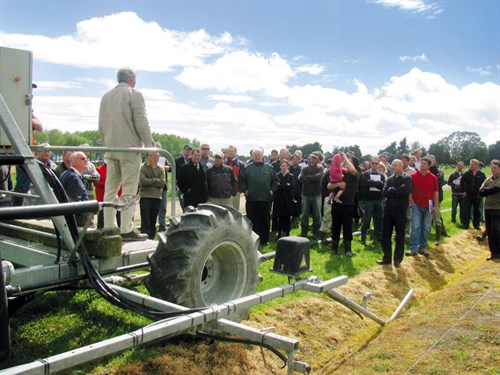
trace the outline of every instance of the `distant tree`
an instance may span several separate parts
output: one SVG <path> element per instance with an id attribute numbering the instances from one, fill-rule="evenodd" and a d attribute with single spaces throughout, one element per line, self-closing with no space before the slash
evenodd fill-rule
<path id="1" fill-rule="evenodd" d="M 407 138 L 405 137 L 399 142 L 399 146 L 398 146 L 396 141 L 392 142 L 391 144 L 384 149 L 382 149 L 378 151 L 378 155 L 381 155 L 383 153 L 388 153 L 389 155 L 390 160 L 394 159 L 395 158 L 399 158 L 402 154 L 406 154 L 410 153 L 413 149 L 411 149 L 408 145 Z M 420 147 L 419 144 L 418 147 Z"/>
<path id="2" fill-rule="evenodd" d="M 97 130 L 80 131 L 69 133 L 71 132 L 62 132 L 56 129 L 52 129 L 42 132 L 35 132 L 35 140 L 39 143 L 48 143 L 54 146 L 78 146 L 85 143 L 91 146 L 98 147 L 102 146 L 100 134 Z M 161 148 L 171 153 L 174 158 L 181 154 L 185 144 L 190 144 L 194 147 L 199 147 L 201 142 L 196 139 L 190 140 L 184 137 L 180 137 L 172 134 L 153 133 L 153 139 L 161 143 Z M 104 152 L 90 152 L 90 158 L 93 160 L 103 160 L 104 156 Z M 61 152 L 54 152 L 56 160 Z"/>
<path id="3" fill-rule="evenodd" d="M 33 134 L 35 141 L 37 144 L 46 143 L 50 143 L 49 140 L 48 134 L 46 132 L 42 132 L 34 131 Z"/>
<path id="4" fill-rule="evenodd" d="M 86 144 L 87 143 L 91 146 L 97 147 L 101 147 L 102 143 L 100 134 L 98 130 L 90 130 L 86 131 L 82 131 L 80 134 L 87 140 Z"/>
<path id="5" fill-rule="evenodd" d="M 478 148 L 474 154 L 473 153 L 473 158 L 477 159 L 481 161 L 486 164 L 488 163 L 489 153 L 488 155 L 488 150 L 485 144 L 483 142 L 483 146 Z"/>
<path id="6" fill-rule="evenodd" d="M 488 147 L 488 158 L 487 162 L 489 163 L 494 159 L 500 159 L 500 140 L 493 144 Z"/>
<path id="7" fill-rule="evenodd" d="M 175 158 L 181 155 L 185 144 L 189 144 L 193 147 L 200 147 L 200 143 L 197 139 L 190 140 L 185 137 L 180 137 L 176 135 L 170 134 L 166 134 L 153 132 L 152 136 L 155 141 L 160 143 L 162 149 L 168 151 Z"/>
<path id="8" fill-rule="evenodd" d="M 477 133 L 473 132 L 466 132 L 456 131 L 449 135 L 446 141 L 448 144 L 450 155 L 453 162 L 463 161 L 466 162 L 473 158 L 477 158 L 484 161 L 488 156 L 488 152 L 485 144 Z"/>
<path id="9" fill-rule="evenodd" d="M 288 145 L 284 148 L 287 148 L 289 150 L 290 154 L 293 154 L 296 150 L 300 150 L 301 149 L 300 146 L 294 144 L 292 145 Z"/>
<path id="10" fill-rule="evenodd" d="M 303 154 L 303 158 L 307 158 L 309 154 L 310 154 L 315 151 L 321 151 L 323 154 L 322 145 L 318 142 L 313 142 L 315 143 L 310 143 L 300 146 L 295 146 L 297 145 L 288 146 L 287 144 L 286 148 L 292 153 L 296 151 L 297 150 L 301 150 Z"/>
<path id="11" fill-rule="evenodd" d="M 409 153 L 410 151 L 410 153 L 419 148 L 422 148 L 422 146 L 419 141 L 414 141 L 416 142 L 412 142 L 410 148 Z"/>
<path id="12" fill-rule="evenodd" d="M 352 145 L 350 146 L 334 146 L 333 151 L 332 151 L 330 156 L 332 156 L 338 153 L 353 151 L 358 158 L 361 158 L 362 154 L 361 150 L 359 145 Z M 329 152 L 325 153 L 328 154 L 328 153 Z"/>
<path id="13" fill-rule="evenodd" d="M 378 155 L 380 155 L 384 153 L 388 153 L 389 155 L 389 160 L 390 160 L 394 159 L 397 155 L 398 153 L 398 149 L 396 145 L 396 141 L 394 141 L 388 146 L 384 149 L 382 149 L 378 151 Z"/>
<path id="14" fill-rule="evenodd" d="M 373 155 L 369 154 L 367 154 L 363 155 L 360 159 L 360 162 L 363 163 L 365 161 L 370 161 Z"/>
<path id="15" fill-rule="evenodd" d="M 426 155 L 427 153 L 427 151 L 425 147 L 420 144 L 420 142 L 416 141 L 412 143 L 409 149 L 409 153 L 411 154 L 412 153 L 417 149 L 420 148 L 422 151 L 422 155 Z"/>
<path id="16" fill-rule="evenodd" d="M 397 149 L 396 157 L 400 157 L 403 154 L 408 154 L 410 151 L 410 149 L 408 145 L 407 138 L 405 137 L 400 141 L 399 146 Z"/>
<path id="17" fill-rule="evenodd" d="M 448 145 L 446 138 L 444 138 L 439 141 L 430 145 L 428 150 L 429 154 L 431 154 L 435 156 L 439 164 L 450 164 L 451 160 Z"/>
<path id="18" fill-rule="evenodd" d="M 63 145 L 64 143 L 64 134 L 59 130 L 55 129 L 52 129 L 41 132 L 34 132 L 36 143 L 48 143 L 55 146 Z"/>
<path id="19" fill-rule="evenodd" d="M 66 133 L 64 139 L 64 143 L 60 145 L 63 146 L 80 146 L 78 145 L 83 144 L 87 143 L 90 144 L 89 140 L 81 135 L 80 133 Z"/>

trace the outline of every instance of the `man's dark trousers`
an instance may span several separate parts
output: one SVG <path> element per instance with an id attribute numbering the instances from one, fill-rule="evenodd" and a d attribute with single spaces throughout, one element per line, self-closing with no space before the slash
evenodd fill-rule
<path id="1" fill-rule="evenodd" d="M 404 248 L 406 219 L 406 208 L 385 205 L 384 210 L 382 234 L 382 239 L 381 243 L 383 252 L 383 261 L 389 263 L 392 261 L 392 233 L 394 227 L 396 234 L 395 239 L 394 262 L 397 263 L 401 263 L 404 255 Z"/>

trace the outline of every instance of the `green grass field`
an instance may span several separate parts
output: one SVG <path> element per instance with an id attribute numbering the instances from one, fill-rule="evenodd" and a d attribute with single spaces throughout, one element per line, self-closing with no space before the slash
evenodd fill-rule
<path id="1" fill-rule="evenodd" d="M 80 290 L 76 291 L 56 291 L 43 294 L 21 308 L 11 319 L 13 354 L 11 360 L 3 367 L 9 367 L 53 355 L 132 331 L 151 322 L 146 318 L 117 308 L 102 299 L 93 290 Z M 353 258 L 347 258 L 343 255 L 331 256 L 328 245 L 315 246 L 311 250 L 311 260 L 312 274 L 326 280 L 342 275 L 354 276 L 365 270 L 378 266 L 375 261 L 381 258 L 381 245 L 368 240 L 366 246 L 361 245 L 359 236 L 352 242 Z M 99 370 L 106 366 L 113 366 L 130 361 L 152 358 L 158 355 L 158 347 L 148 347 L 128 351 L 111 359 L 95 362 L 66 372 L 68 373 L 81 374 Z M 266 260 L 259 268 L 264 280 L 258 287 L 258 292 L 287 283 L 287 277 L 268 271 L 273 265 L 273 260 Z M 254 307 L 250 312 L 264 312 L 287 300 L 298 299 L 308 292 L 300 292 L 293 295 L 271 301 L 265 304 Z M 446 228 L 451 236 L 462 230 L 450 222 L 450 212 L 445 212 L 443 216 Z M 263 253 L 275 251 L 276 237 L 272 236 L 268 245 L 259 249 Z M 446 189 L 442 209 L 451 208 L 451 193 Z M 296 227 L 290 235 L 298 235 L 300 230 Z M 434 242 L 434 229 L 429 238 L 430 243 Z M 144 287 L 140 286 L 136 290 L 147 293 Z M 447 169 L 446 176 L 451 172 Z"/>

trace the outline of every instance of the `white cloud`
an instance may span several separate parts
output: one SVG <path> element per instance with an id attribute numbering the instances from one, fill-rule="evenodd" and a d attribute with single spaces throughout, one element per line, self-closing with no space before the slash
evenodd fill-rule
<path id="1" fill-rule="evenodd" d="M 407 138 L 409 143 L 417 141 L 426 146 L 456 131 L 473 131 L 478 133 L 488 145 L 499 140 L 500 86 L 494 83 L 474 84 L 458 87 L 449 83 L 439 75 L 414 68 L 404 75 L 393 77 L 383 86 L 371 91 L 361 82 L 355 81 L 357 90 L 352 93 L 316 85 L 294 86 L 289 88 L 288 103 L 278 101 L 279 107 L 265 107 L 267 97 L 255 96 L 251 104 L 262 104 L 256 108 L 243 107 L 245 95 L 215 95 L 210 98 L 221 101 L 207 108 L 180 102 L 168 91 L 144 89 L 150 123 L 154 131 L 198 139 L 210 143 L 214 149 L 235 143 L 243 155 L 258 144 L 267 150 L 293 144 L 302 144 L 319 141 L 327 152 L 335 145 L 359 145 L 364 153 L 375 153 L 392 142 Z M 35 111 L 48 128 L 57 127 L 64 131 L 73 129 L 76 124 L 79 130 L 97 129 L 97 117 L 100 98 L 92 98 L 37 96 L 35 100 Z M 231 98 L 242 98 L 236 107 L 229 102 Z"/>
<path id="2" fill-rule="evenodd" d="M 59 90 L 70 89 L 81 88 L 82 86 L 80 82 L 70 81 L 37 81 L 36 83 L 38 87 L 37 88 L 34 93 L 36 94 L 39 90 L 44 90 L 42 91 L 49 90 Z"/>
<path id="3" fill-rule="evenodd" d="M 491 68 L 490 66 L 485 66 L 487 67 L 476 67 L 478 68 L 467 67 L 467 70 L 468 72 L 476 74 L 480 76 L 488 76 L 492 75 Z"/>
<path id="4" fill-rule="evenodd" d="M 45 129 L 51 129 L 56 128 L 64 132 L 82 131 L 87 130 L 97 130 L 97 118 L 100 102 L 100 98 L 71 96 L 58 96 L 36 95 L 33 102 L 33 108 L 36 115 L 41 121 Z"/>
<path id="5" fill-rule="evenodd" d="M 250 92 L 260 92 L 273 97 L 283 97 L 287 95 L 288 91 L 286 84 L 289 79 L 294 76 L 292 69 L 288 63 L 275 52 L 268 58 L 256 53 L 250 53 L 246 51 L 236 51 L 224 55 L 211 64 L 195 67 L 189 67 L 175 77 L 178 81 L 193 89 L 215 89 L 219 91 L 226 91 L 230 93 L 239 94 Z"/>
<path id="6" fill-rule="evenodd" d="M 216 101 L 239 103 L 249 102 L 253 101 L 253 98 L 249 96 L 239 95 L 210 95 L 209 94 L 208 99 Z"/>
<path id="7" fill-rule="evenodd" d="M 198 139 L 210 143 L 214 149 L 233 143 L 245 154 L 258 144 L 267 150 L 291 144 L 302 144 L 319 141 L 327 151 L 334 145 L 359 145 L 364 153 L 374 153 L 394 141 L 407 137 L 409 142 L 417 141 L 426 146 L 455 131 L 476 131 L 488 145 L 499 139 L 500 109 L 500 86 L 495 83 L 474 83 L 459 87 L 448 82 L 438 74 L 415 68 L 404 74 L 390 78 L 384 85 L 370 89 L 363 81 L 351 79 L 354 90 L 347 91 L 327 85 L 325 68 L 318 64 L 301 64 L 283 57 L 279 53 L 263 54 L 242 48 L 238 41 L 228 33 L 213 37 L 202 30 L 187 33 L 164 29 L 155 23 L 143 21 L 133 13 L 122 13 L 80 22 L 74 34 L 54 38 L 2 33 L 2 45 L 34 50 L 35 59 L 53 63 L 56 71 L 62 66 L 85 66 L 87 74 L 74 70 L 79 78 L 40 82 L 34 100 L 35 111 L 46 127 L 67 131 L 96 129 L 101 93 L 91 92 L 98 85 L 110 88 L 117 84 L 111 79 L 105 81 L 89 78 L 88 71 L 97 67 L 123 66 L 125 61 L 141 70 L 164 72 L 154 86 L 138 87 L 145 97 L 150 123 L 154 131 Z M 140 36 L 141 44 L 129 55 L 121 45 L 123 39 L 136 44 L 128 29 Z M 184 92 L 177 91 L 179 84 L 166 87 L 165 79 L 175 79 L 186 87 Z M 418 56 L 403 56 L 401 61 L 427 61 L 426 54 Z M 161 49 L 143 45 L 142 40 L 156 40 Z M 116 29 L 117 38 L 104 31 L 112 27 Z M 306 80 L 315 74 L 316 85 Z M 71 90 L 71 97 L 63 96 L 67 90 Z M 81 92 L 88 96 L 76 96 L 75 92 Z M 300 83 L 294 79 L 300 72 Z M 181 67 L 175 72 L 168 71 L 175 67 Z"/>
<path id="8" fill-rule="evenodd" d="M 318 75 L 324 72 L 326 68 L 317 64 L 312 64 L 314 65 L 306 65 L 300 66 L 294 69 L 299 73 L 307 73 L 311 75 Z"/>
<path id="9" fill-rule="evenodd" d="M 434 18 L 442 12 L 442 8 L 435 2 L 430 1 L 426 0 L 371 0 L 370 2 L 393 8 L 398 8 L 404 11 L 424 15 L 428 18 Z"/>
<path id="10" fill-rule="evenodd" d="M 363 61 L 363 59 L 358 57 L 359 58 L 353 58 L 348 56 L 344 56 L 343 61 L 345 64 L 354 65 L 359 63 Z"/>
<path id="11" fill-rule="evenodd" d="M 157 22 L 147 22 L 143 20 L 133 12 L 123 12 L 102 17 L 96 17 L 82 21 L 77 24 L 75 33 L 71 35 L 63 35 L 55 38 L 39 35 L 33 35 L 1 33 L 0 38 L 4 46 L 11 46 L 32 51 L 38 60 L 56 64 L 83 67 L 110 67 L 114 68 L 126 65 L 145 71 L 169 71 L 178 66 L 197 66 L 202 65 L 205 58 L 218 55 L 230 49 L 234 45 L 244 42 L 240 39 L 235 40 L 229 33 L 224 33 L 218 36 L 211 36 L 203 29 L 190 32 L 181 32 L 162 28 Z M 151 43 L 144 41 L 154 41 L 154 49 Z"/>
<path id="12" fill-rule="evenodd" d="M 485 135 L 487 136 L 482 137 L 482 140 L 488 145 L 494 144 L 500 140 L 500 130 L 495 130 L 487 134 Z"/>
<path id="13" fill-rule="evenodd" d="M 410 61 L 415 62 L 420 61 L 429 62 L 429 61 L 426 55 L 422 53 L 421 55 L 413 56 L 409 56 L 405 55 L 401 56 L 400 57 L 399 59 L 404 62 L 406 61 Z"/>

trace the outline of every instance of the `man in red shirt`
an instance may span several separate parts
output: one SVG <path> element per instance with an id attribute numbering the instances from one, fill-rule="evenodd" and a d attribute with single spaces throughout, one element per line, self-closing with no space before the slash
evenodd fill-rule
<path id="1" fill-rule="evenodd" d="M 432 222 L 432 214 L 439 209 L 439 203 L 438 182 L 436 177 L 429 171 L 432 161 L 426 157 L 421 159 L 420 169 L 411 175 L 412 181 L 412 190 L 410 195 L 411 217 L 411 228 L 410 251 L 407 255 L 417 256 L 418 254 L 428 256 L 426 251 L 427 245 L 427 241 Z"/>

